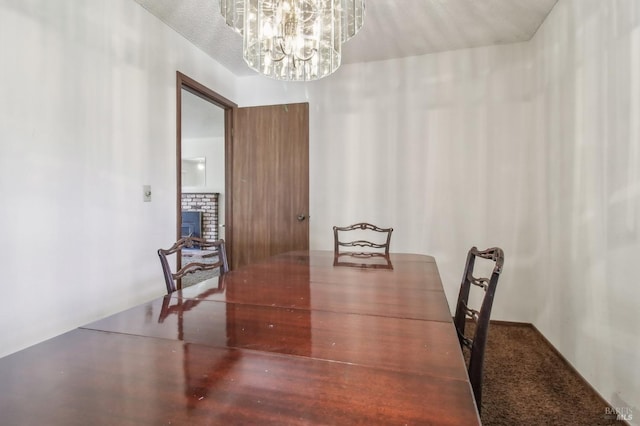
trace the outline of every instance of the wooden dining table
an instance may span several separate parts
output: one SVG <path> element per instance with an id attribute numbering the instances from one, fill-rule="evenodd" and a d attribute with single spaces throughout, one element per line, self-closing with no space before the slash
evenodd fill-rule
<path id="1" fill-rule="evenodd" d="M 477 425 L 480 421 L 437 266 L 433 257 L 414 254 L 391 254 L 384 259 L 336 258 L 332 251 L 301 251 L 285 253 L 210 279 L 89 324 L 0 359 L 0 423 L 4 425 L 138 425 L 143 424 L 202 425 L 350 425 L 354 424 L 425 425 Z"/>

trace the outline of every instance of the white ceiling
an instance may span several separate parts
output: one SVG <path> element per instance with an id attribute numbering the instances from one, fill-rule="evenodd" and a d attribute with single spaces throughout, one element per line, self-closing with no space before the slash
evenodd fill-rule
<path id="1" fill-rule="evenodd" d="M 343 46 L 342 64 L 374 61 L 420 55 L 437 52 L 498 44 L 522 42 L 530 39 L 558 0 L 367 0 L 365 21 L 361 31 Z M 219 0 L 134 0 L 150 12 L 238 76 L 254 75 L 242 59 L 242 38 L 226 25 L 219 12 Z"/>

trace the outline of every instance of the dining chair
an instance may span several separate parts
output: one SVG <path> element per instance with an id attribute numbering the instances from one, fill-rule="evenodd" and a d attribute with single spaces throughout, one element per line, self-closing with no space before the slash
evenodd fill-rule
<path id="1" fill-rule="evenodd" d="M 341 227 L 333 226 L 334 238 L 334 254 L 339 255 L 341 246 L 352 249 L 356 247 L 364 248 L 367 251 L 360 250 L 360 255 L 365 255 L 369 252 L 374 252 L 380 249 L 384 249 L 384 254 L 388 256 L 389 252 L 391 235 L 394 228 L 381 228 L 369 223 L 361 222 L 349 226 Z M 347 240 L 340 239 L 342 235 L 352 237 Z"/>
<path id="2" fill-rule="evenodd" d="M 206 271 L 219 269 L 220 276 L 229 271 L 225 242 L 221 239 L 213 241 L 195 237 L 183 237 L 176 242 L 173 246 L 168 249 L 159 249 L 158 254 L 162 267 L 168 295 L 176 290 L 176 280 L 182 279 L 186 275 L 199 271 Z M 183 250 L 188 250 L 192 248 L 199 257 L 193 257 L 198 260 L 187 263 L 180 268 L 177 272 L 173 273 L 169 264 L 168 256 L 178 253 L 184 255 Z M 208 262 L 204 261 L 205 256 L 215 260 Z"/>
<path id="3" fill-rule="evenodd" d="M 469 350 L 468 361 L 468 374 L 472 387 L 478 411 L 481 412 L 483 372 L 484 357 L 492 306 L 499 277 L 502 271 L 504 260 L 503 250 L 497 247 L 482 250 L 472 247 L 468 252 L 455 312 L 454 323 L 462 351 Z M 477 278 L 474 274 L 477 258 L 486 259 L 489 266 L 493 266 L 490 278 Z M 478 311 L 469 307 L 469 301 L 472 284 L 482 289 L 480 307 Z M 475 321 L 475 326 L 468 334 L 473 337 L 465 336 L 465 327 L 468 319 Z"/>

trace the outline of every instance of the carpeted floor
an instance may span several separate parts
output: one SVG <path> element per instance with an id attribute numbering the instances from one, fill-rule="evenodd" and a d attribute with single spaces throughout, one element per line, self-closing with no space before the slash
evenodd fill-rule
<path id="1" fill-rule="evenodd" d="M 556 353 L 544 338 L 530 325 L 519 325 L 492 323 L 489 329 L 488 340 L 485 357 L 482 411 L 481 419 L 484 425 L 491 426 L 496 425 L 521 426 L 534 425 L 589 426 L 623 424 L 607 416 L 605 403 L 598 396 Z"/>

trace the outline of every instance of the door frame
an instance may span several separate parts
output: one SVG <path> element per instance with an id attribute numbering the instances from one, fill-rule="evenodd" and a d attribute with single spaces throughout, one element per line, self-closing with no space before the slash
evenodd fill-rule
<path id="1" fill-rule="evenodd" d="M 176 241 L 181 237 L 181 216 L 182 172 L 181 168 L 182 140 L 182 89 L 186 90 L 195 95 L 224 109 L 225 137 L 225 225 L 225 240 L 227 248 L 228 264 L 232 264 L 231 254 L 232 243 L 233 215 L 232 178 L 233 152 L 232 148 L 233 122 L 234 110 L 238 108 L 235 103 L 217 93 L 193 79 L 176 70 L 176 197 Z M 181 258 L 177 256 L 178 268 L 181 267 Z"/>

